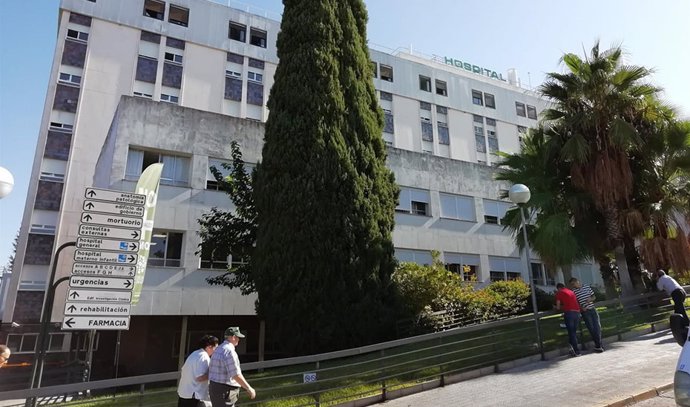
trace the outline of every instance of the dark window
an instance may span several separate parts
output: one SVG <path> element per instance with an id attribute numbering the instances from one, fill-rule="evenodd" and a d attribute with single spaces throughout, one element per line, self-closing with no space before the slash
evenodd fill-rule
<path id="1" fill-rule="evenodd" d="M 419 75 L 419 84 L 420 90 L 426 91 L 427 92 L 431 92 L 431 78 L 425 76 Z"/>
<path id="2" fill-rule="evenodd" d="M 250 67 L 258 69 L 264 69 L 265 65 L 264 61 L 252 58 L 249 58 L 248 64 L 249 66 Z"/>
<path id="3" fill-rule="evenodd" d="M 225 87 L 224 98 L 228 100 L 238 101 L 242 100 L 243 87 L 242 86 L 242 80 L 229 77 L 226 76 L 225 81 Z"/>
<path id="4" fill-rule="evenodd" d="M 411 213 L 417 215 L 429 216 L 428 215 L 428 203 L 424 202 L 411 201 Z"/>
<path id="5" fill-rule="evenodd" d="M 499 220 L 497 216 L 487 215 L 485 215 L 484 218 L 485 223 L 492 224 L 499 224 Z"/>
<path id="6" fill-rule="evenodd" d="M 438 122 L 438 132 L 439 144 L 449 145 L 449 129 L 447 124 L 443 122 Z"/>
<path id="7" fill-rule="evenodd" d="M 261 106 L 263 105 L 263 98 L 264 88 L 263 84 L 255 82 L 248 81 L 247 84 L 248 89 L 247 90 L 247 103 L 249 104 Z"/>
<path id="8" fill-rule="evenodd" d="M 483 125 L 483 117 L 478 115 L 473 115 L 473 121 L 476 123 L 482 123 Z"/>
<path id="9" fill-rule="evenodd" d="M 495 100 L 494 95 L 486 93 L 484 93 L 485 106 L 489 108 L 494 108 L 495 110 Z"/>
<path id="10" fill-rule="evenodd" d="M 447 96 L 447 84 L 445 81 L 437 80 L 435 81 L 436 87 L 436 94 L 444 96 Z"/>
<path id="11" fill-rule="evenodd" d="M 496 137 L 496 132 L 492 130 L 487 130 L 488 136 L 489 151 L 492 153 L 496 153 L 499 149 L 497 135 Z"/>
<path id="12" fill-rule="evenodd" d="M 250 44 L 264 48 L 266 48 L 267 38 L 267 32 L 253 28 L 252 28 L 250 30 Z"/>
<path id="13" fill-rule="evenodd" d="M 184 50 L 186 44 L 184 40 L 176 39 L 171 37 L 167 37 L 166 40 L 166 45 L 169 47 Z"/>
<path id="14" fill-rule="evenodd" d="M 437 113 L 442 114 L 447 114 L 447 107 L 437 105 L 436 108 Z"/>
<path id="15" fill-rule="evenodd" d="M 229 247 L 221 245 L 213 245 L 216 246 L 206 245 L 202 241 L 201 247 L 200 260 L 201 258 L 200 268 L 205 269 L 228 269 L 228 256 L 230 255 L 230 251 Z"/>
<path id="16" fill-rule="evenodd" d="M 516 108 L 516 114 L 519 116 L 526 117 L 526 113 L 525 106 L 524 104 L 519 102 L 515 102 Z"/>
<path id="17" fill-rule="evenodd" d="M 54 109 L 73 113 L 76 113 L 79 95 L 79 88 L 73 86 L 58 84 L 56 89 L 54 102 L 53 107 Z"/>
<path id="18" fill-rule="evenodd" d="M 73 39 L 83 41 L 85 42 L 88 41 L 88 33 L 75 30 L 71 29 L 67 29 L 67 37 Z"/>
<path id="19" fill-rule="evenodd" d="M 37 209 L 51 210 L 56 211 L 60 209 L 60 204 L 62 196 L 63 184 L 62 182 L 45 181 L 39 180 L 37 190 L 34 208 Z"/>
<path id="20" fill-rule="evenodd" d="M 92 18 L 88 16 L 83 15 L 72 12 L 70 15 L 69 21 L 76 24 L 89 27 L 91 24 Z"/>
<path id="21" fill-rule="evenodd" d="M 537 119 L 537 112 L 535 107 L 533 106 L 527 105 L 527 117 L 531 119 Z"/>
<path id="22" fill-rule="evenodd" d="M 229 52 L 227 54 L 226 60 L 233 63 L 242 64 L 244 63 L 244 56 L 242 55 L 237 54 Z"/>
<path id="23" fill-rule="evenodd" d="M 140 36 L 140 40 L 143 41 L 150 42 L 158 44 L 160 44 L 161 36 L 158 34 L 146 31 L 142 31 Z"/>
<path id="24" fill-rule="evenodd" d="M 183 59 L 182 55 L 166 52 L 164 55 L 165 60 L 176 63 L 181 64 L 183 60 Z"/>
<path id="25" fill-rule="evenodd" d="M 166 62 L 164 63 L 163 72 L 162 85 L 179 89 L 181 87 L 182 71 L 183 70 L 182 66 L 172 63 Z"/>
<path id="26" fill-rule="evenodd" d="M 25 255 L 24 264 L 49 265 L 51 260 L 53 244 L 55 239 L 54 235 L 38 234 L 29 233 Z"/>
<path id="27" fill-rule="evenodd" d="M 54 131 L 50 130 L 48 133 L 43 157 L 64 160 L 68 160 L 71 143 L 71 134 L 59 131 Z"/>
<path id="28" fill-rule="evenodd" d="M 135 79 L 141 81 L 151 83 L 156 83 L 157 67 L 158 63 L 156 59 L 150 58 L 145 56 L 139 55 L 138 60 Z"/>
<path id="29" fill-rule="evenodd" d="M 165 2 L 156 0 L 144 0 L 144 8 L 143 15 L 148 17 L 153 18 L 160 20 L 164 19 L 165 6 Z"/>
<path id="30" fill-rule="evenodd" d="M 151 241 L 150 255 L 148 261 L 148 265 L 152 266 L 175 267 L 180 267 L 181 261 L 181 251 L 183 234 L 175 232 L 162 232 L 154 229 Z"/>
<path id="31" fill-rule="evenodd" d="M 391 82 L 393 82 L 393 68 L 390 66 L 385 65 L 381 64 L 379 74 L 380 72 L 380 79 Z"/>
<path id="32" fill-rule="evenodd" d="M 421 101 L 420 102 L 420 109 L 423 110 L 431 111 L 431 104 L 427 102 Z"/>
<path id="33" fill-rule="evenodd" d="M 380 94 L 380 98 L 381 100 L 392 101 L 392 94 L 388 92 L 381 91 Z"/>
<path id="34" fill-rule="evenodd" d="M 231 21 L 229 24 L 229 35 L 228 35 L 230 39 L 242 42 L 246 42 L 246 26 L 241 24 L 235 23 Z"/>
<path id="35" fill-rule="evenodd" d="M 392 112 L 384 110 L 384 127 L 383 132 L 393 134 L 394 132 L 394 118 Z"/>
<path id="36" fill-rule="evenodd" d="M 65 65 L 83 68 L 84 66 L 85 59 L 87 47 L 86 43 L 75 41 L 70 39 L 66 39 L 62 56 L 61 63 Z"/>
<path id="37" fill-rule="evenodd" d="M 472 90 L 472 100 L 473 104 L 482 106 L 483 104 L 483 97 L 482 92 L 474 90 Z"/>
<path id="38" fill-rule="evenodd" d="M 377 63 L 372 61 L 371 64 L 372 71 L 374 79 L 378 77 L 378 67 Z"/>
<path id="39" fill-rule="evenodd" d="M 491 118 L 486 117 L 486 124 L 489 126 L 496 126 L 496 120 Z"/>
<path id="40" fill-rule="evenodd" d="M 427 141 L 433 141 L 433 127 L 431 122 L 423 118 L 422 118 L 421 122 L 422 140 Z"/>
<path id="41" fill-rule="evenodd" d="M 170 4 L 169 15 L 168 21 L 174 24 L 186 27 L 188 26 L 189 9 L 174 5 Z"/>

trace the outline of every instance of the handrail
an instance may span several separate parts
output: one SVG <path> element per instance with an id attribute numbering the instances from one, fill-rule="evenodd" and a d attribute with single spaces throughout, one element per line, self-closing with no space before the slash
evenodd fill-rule
<path id="1" fill-rule="evenodd" d="M 426 334 L 349 349 L 319 354 L 243 364 L 243 370 L 247 371 L 318 362 L 351 356 L 355 356 L 397 347 L 476 331 L 501 327 L 533 319 L 533 314 L 521 316 L 467 326 L 454 328 L 439 332 Z M 39 397 L 101 389 L 177 380 L 180 373 L 176 371 L 170 372 L 77 383 L 31 389 L 25 389 L 0 392 L 0 401 L 22 398 Z M 648 293 L 594 303 L 598 306 L 602 306 L 628 303 L 657 297 L 662 297 L 664 293 Z M 558 311 L 543 311 L 539 313 L 539 318 L 554 315 Z"/>

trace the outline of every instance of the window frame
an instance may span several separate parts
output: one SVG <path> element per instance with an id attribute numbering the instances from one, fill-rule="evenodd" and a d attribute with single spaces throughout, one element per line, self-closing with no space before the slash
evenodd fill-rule
<path id="1" fill-rule="evenodd" d="M 432 90 L 431 85 L 431 77 L 428 77 L 420 74 L 419 77 L 419 86 L 420 90 L 431 93 Z"/>
<path id="2" fill-rule="evenodd" d="M 408 214 L 413 215 L 431 217 L 431 204 L 430 191 L 428 190 L 403 186 L 400 186 L 399 203 L 395 209 L 396 213 Z"/>
<path id="3" fill-rule="evenodd" d="M 517 116 L 523 117 L 527 117 L 526 114 L 526 108 L 524 103 L 516 101 L 515 103 L 516 111 Z"/>
<path id="4" fill-rule="evenodd" d="M 168 51 L 165 51 L 164 56 L 164 60 L 178 65 L 182 65 L 183 61 L 183 55 Z"/>
<path id="5" fill-rule="evenodd" d="M 150 18 L 156 19 L 164 22 L 166 4 L 164 1 L 156 0 L 144 0 L 143 16 Z M 149 6 L 153 5 L 162 6 L 162 13 L 154 9 L 147 9 L 147 5 Z M 149 11 L 156 14 L 155 15 L 151 15 L 148 13 Z"/>
<path id="6" fill-rule="evenodd" d="M 484 93 L 484 98 L 485 106 L 488 108 L 496 109 L 495 98 L 494 94 Z M 491 100 L 491 103 L 489 103 L 489 100 Z"/>
<path id="7" fill-rule="evenodd" d="M 81 84 L 82 77 L 78 75 L 66 73 L 64 72 L 59 72 L 58 77 L 58 83 L 70 85 L 73 85 L 80 86 Z M 66 75 L 66 79 L 62 77 Z"/>
<path id="8" fill-rule="evenodd" d="M 379 64 L 379 75 L 380 79 L 386 81 L 390 82 L 394 82 L 394 74 L 393 67 L 389 65 L 381 64 Z M 384 74 L 384 69 L 386 72 L 386 74 Z"/>
<path id="9" fill-rule="evenodd" d="M 178 268 L 183 267 L 182 261 L 184 250 L 184 232 L 180 232 L 172 230 L 162 229 L 156 229 L 154 228 L 152 232 L 151 243 L 151 248 L 149 253 L 149 257 L 147 261 L 147 266 L 156 267 L 165 267 Z M 154 257 L 154 247 L 159 243 L 153 243 L 155 239 L 160 239 L 163 233 L 165 236 L 165 246 L 163 256 L 162 258 L 158 257 Z M 177 239 L 179 235 L 179 258 L 168 257 L 173 233 Z M 158 263 L 158 260 L 162 260 L 162 263 Z"/>
<path id="10" fill-rule="evenodd" d="M 169 7 L 168 18 L 168 22 L 179 26 L 188 27 L 189 21 L 189 8 L 182 7 L 171 3 Z M 186 14 L 186 18 L 185 21 L 176 19 L 173 18 L 174 11 L 180 11 L 184 14 Z"/>
<path id="11" fill-rule="evenodd" d="M 538 116 L 538 114 L 535 106 L 527 105 L 526 106 L 527 118 L 535 120 L 537 120 Z"/>
<path id="12" fill-rule="evenodd" d="M 85 43 L 88 41 L 89 33 L 77 30 L 72 28 L 68 28 L 66 34 L 66 38 L 67 38 L 80 42 Z"/>
<path id="13" fill-rule="evenodd" d="M 249 40 L 249 44 L 255 46 L 263 48 L 267 48 L 268 38 L 268 32 L 254 27 L 250 27 Z M 256 38 L 259 41 L 255 41 Z"/>
<path id="14" fill-rule="evenodd" d="M 229 23 L 228 34 L 228 38 L 232 40 L 244 43 L 248 42 L 247 41 L 247 26 L 243 24 L 230 20 Z M 238 31 L 239 35 L 239 39 L 237 38 L 233 38 L 233 28 Z"/>
<path id="15" fill-rule="evenodd" d="M 448 92 L 447 83 L 448 82 L 437 79 L 435 79 L 435 83 L 436 93 L 438 95 L 444 96 L 448 96 Z"/>
<path id="16" fill-rule="evenodd" d="M 484 102 L 483 93 L 480 91 L 473 89 L 471 90 L 472 100 L 472 104 L 480 106 L 484 106 Z"/>

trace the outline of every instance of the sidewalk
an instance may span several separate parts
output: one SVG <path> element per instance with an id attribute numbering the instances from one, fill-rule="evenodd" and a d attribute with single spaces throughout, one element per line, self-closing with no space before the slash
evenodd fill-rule
<path id="1" fill-rule="evenodd" d="M 486 407 L 490 406 L 511 407 L 567 407 L 606 406 L 653 389 L 672 383 L 678 356 L 681 350 L 667 329 L 624 341 L 607 344 L 605 353 L 583 352 L 583 356 L 572 358 L 566 356 L 518 367 L 498 374 L 493 374 L 377 404 L 382 407 L 408 407 L 417 406 L 434 407 L 451 406 Z"/>

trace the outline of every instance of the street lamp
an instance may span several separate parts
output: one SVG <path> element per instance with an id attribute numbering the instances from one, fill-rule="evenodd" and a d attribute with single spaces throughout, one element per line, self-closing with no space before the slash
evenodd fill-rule
<path id="1" fill-rule="evenodd" d="M 3 167 L 0 167 L 0 200 L 10 194 L 14 186 L 14 178 L 12 174 L 8 170 Z"/>
<path id="2" fill-rule="evenodd" d="M 526 228 L 527 225 L 523 207 L 529 200 L 531 196 L 531 193 L 528 187 L 522 184 L 514 184 L 509 191 L 509 199 L 518 206 L 518 209 L 520 213 L 522 230 L 524 241 L 524 248 L 528 274 L 530 284 L 532 305 L 539 349 L 541 355 L 541 359 L 545 360 L 543 345 L 539 321 L 538 310 L 536 296 L 536 288 L 532 276 L 531 269 L 530 250 Z"/>

